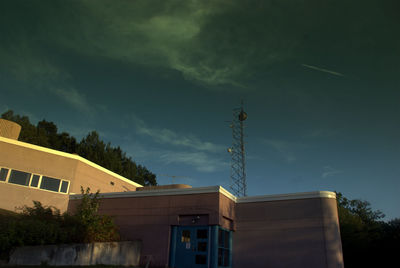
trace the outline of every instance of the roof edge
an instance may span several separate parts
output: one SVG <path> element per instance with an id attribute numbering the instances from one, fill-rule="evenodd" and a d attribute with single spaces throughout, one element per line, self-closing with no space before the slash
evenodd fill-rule
<path id="1" fill-rule="evenodd" d="M 309 192 L 295 193 L 285 194 L 265 195 L 257 196 L 243 197 L 237 198 L 237 203 L 262 202 L 275 201 L 291 200 L 298 199 L 325 198 L 329 198 L 336 199 L 336 194 L 335 192 L 327 191 L 315 191 L 313 192 Z"/>
<path id="2" fill-rule="evenodd" d="M 115 198 L 138 197 L 154 196 L 177 195 L 185 195 L 196 194 L 213 193 L 220 192 L 220 186 L 210 186 L 206 187 L 188 188 L 165 189 L 161 189 L 141 191 L 117 192 L 100 193 L 99 196 L 101 198 Z M 73 200 L 82 198 L 82 194 L 71 194 L 69 198 Z"/>
<path id="3" fill-rule="evenodd" d="M 143 185 L 141 185 L 126 178 L 103 167 L 84 158 L 78 155 L 68 153 L 36 145 L 3 137 L 0 137 L 0 141 L 31 149 L 56 155 L 80 161 L 106 173 L 115 177 L 136 187 L 143 187 Z"/>
<path id="4" fill-rule="evenodd" d="M 99 197 L 108 199 L 109 198 L 117 198 L 140 197 L 162 196 L 179 195 L 203 194 L 208 193 L 220 193 L 224 195 L 236 203 L 262 202 L 275 201 L 279 201 L 299 199 L 324 198 L 329 198 L 336 199 L 336 195 L 334 192 L 326 191 L 320 191 L 299 193 L 268 195 L 245 197 L 238 198 L 225 189 L 221 186 L 210 186 L 206 187 L 187 188 L 173 189 L 162 189 L 142 191 L 118 192 L 100 193 Z M 70 197 L 71 200 L 81 199 L 83 195 L 79 194 L 71 194 Z"/>

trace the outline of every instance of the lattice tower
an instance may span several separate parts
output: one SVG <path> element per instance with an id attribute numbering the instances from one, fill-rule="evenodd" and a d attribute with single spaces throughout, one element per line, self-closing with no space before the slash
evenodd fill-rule
<path id="1" fill-rule="evenodd" d="M 241 108 L 237 108 L 233 109 L 233 119 L 231 124 L 233 141 L 232 147 L 227 150 L 231 153 L 231 183 L 230 188 L 236 196 L 247 196 L 246 172 L 245 171 L 245 157 L 244 134 L 244 122 L 247 118 L 247 114 L 243 111 L 243 102 Z"/>

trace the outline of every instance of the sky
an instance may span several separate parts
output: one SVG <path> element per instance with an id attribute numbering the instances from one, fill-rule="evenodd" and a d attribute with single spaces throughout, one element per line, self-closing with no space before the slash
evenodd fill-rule
<path id="1" fill-rule="evenodd" d="M 328 190 L 342 192 L 347 198 L 366 200 L 386 215 L 386 221 L 400 216 L 400 121 L 400 15 L 400 2 L 395 0 L 266 0 L 262 1 L 220 0 L 82 0 L 76 1 L 42 0 L 38 1 L 2 0 L 0 4 L 0 114 L 11 108 L 15 113 L 28 116 L 34 124 L 43 119 L 55 122 L 60 131 L 66 131 L 80 140 L 92 130 L 99 132 L 101 139 L 121 148 L 138 163 L 155 173 L 159 184 L 186 183 L 195 187 L 220 185 L 229 190 L 231 157 L 227 150 L 232 145 L 232 131 L 229 127 L 233 109 L 239 107 L 242 99 L 248 117 L 244 123 L 248 196 Z"/>

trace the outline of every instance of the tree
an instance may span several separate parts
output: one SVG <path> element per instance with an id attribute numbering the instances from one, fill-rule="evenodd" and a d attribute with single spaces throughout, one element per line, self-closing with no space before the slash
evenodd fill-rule
<path id="1" fill-rule="evenodd" d="M 157 185 L 156 176 L 143 166 L 136 164 L 131 158 L 126 156 L 126 153 L 122 151 L 120 147 L 112 147 L 110 143 L 106 143 L 100 139 L 99 135 L 96 131 L 92 131 L 78 143 L 75 138 L 71 136 L 66 132 L 58 133 L 58 128 L 54 123 L 44 120 L 38 122 L 37 126 L 31 124 L 28 117 L 24 116 L 14 115 L 13 110 L 9 110 L 2 114 L 2 118 L 19 123 L 22 127 L 19 140 L 45 147 L 69 153 L 77 153 L 81 156 L 103 167 L 131 180 L 143 185 Z"/>
<path id="2" fill-rule="evenodd" d="M 82 239 L 84 243 L 92 242 L 96 242 L 115 241 L 119 240 L 119 234 L 115 225 L 111 217 L 106 215 L 98 215 L 99 203 L 99 190 L 94 194 L 90 192 L 90 187 L 85 190 L 81 186 L 81 190 L 82 196 L 81 203 L 78 205 L 76 213 L 74 215 L 79 223 L 82 229 L 83 235 Z"/>
<path id="3" fill-rule="evenodd" d="M 64 132 L 60 133 L 62 134 L 58 134 L 59 144 L 58 150 L 69 153 L 76 153 L 77 151 L 78 144 L 75 138 L 70 136 L 68 133 Z"/>
<path id="4" fill-rule="evenodd" d="M 383 221 L 384 215 L 381 211 L 372 209 L 369 202 L 360 200 L 350 200 L 344 197 L 341 193 L 337 193 L 337 198 L 339 219 L 345 268 L 358 267 L 383 267 L 397 261 L 394 252 L 400 250 L 399 245 L 400 228 L 398 228 L 398 220 L 387 223 Z"/>
<path id="5" fill-rule="evenodd" d="M 82 139 L 78 147 L 78 154 L 83 157 L 98 164 L 103 166 L 105 162 L 105 146 L 104 142 L 100 140 L 98 133 L 95 131 L 91 131 L 86 137 Z M 109 167 L 104 167 L 107 168 Z"/>

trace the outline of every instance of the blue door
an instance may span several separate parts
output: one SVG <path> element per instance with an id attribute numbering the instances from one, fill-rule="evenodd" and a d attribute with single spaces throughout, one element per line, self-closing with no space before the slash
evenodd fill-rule
<path id="1" fill-rule="evenodd" d="M 170 256 L 169 266 L 175 268 L 226 268 L 224 267 L 230 268 L 232 265 L 232 232 L 215 225 L 210 226 L 172 226 Z"/>
<path id="2" fill-rule="evenodd" d="M 210 239 L 210 228 L 207 226 L 178 226 L 175 231 L 175 252 L 174 261 L 175 259 L 174 267 L 179 268 L 205 268 L 209 267 L 210 251 L 210 247 L 209 243 Z"/>

